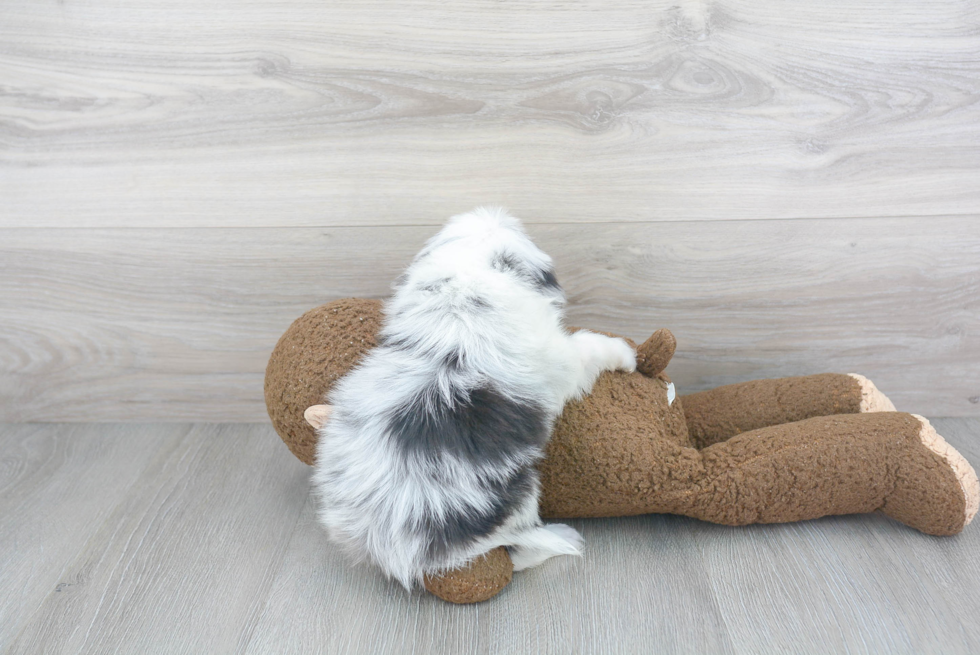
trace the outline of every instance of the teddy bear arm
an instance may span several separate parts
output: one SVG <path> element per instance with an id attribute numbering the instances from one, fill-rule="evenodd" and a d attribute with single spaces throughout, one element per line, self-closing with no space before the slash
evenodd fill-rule
<path id="1" fill-rule="evenodd" d="M 691 440 L 696 448 L 704 448 L 747 431 L 804 420 L 812 417 L 886 410 L 894 411 L 894 407 L 867 379 L 860 376 L 843 374 L 820 374 L 807 376 L 752 381 L 728 385 L 705 391 L 686 395 L 681 398 Z"/>
<path id="2" fill-rule="evenodd" d="M 264 393 L 267 409 L 274 428 L 293 454 L 306 464 L 314 464 L 317 435 L 312 423 L 304 415 L 310 407 L 320 405 L 335 382 L 348 373 L 377 343 L 377 334 L 382 321 L 382 303 L 378 300 L 349 298 L 331 302 L 308 311 L 293 322 L 279 340 L 270 356 L 264 379 Z"/>

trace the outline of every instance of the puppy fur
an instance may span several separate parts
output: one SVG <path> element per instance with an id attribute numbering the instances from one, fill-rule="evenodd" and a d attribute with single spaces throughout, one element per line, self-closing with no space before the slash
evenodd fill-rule
<path id="1" fill-rule="evenodd" d="M 570 335 L 563 326 L 564 294 L 556 279 L 551 259 L 529 240 L 519 221 L 498 208 L 482 208 L 453 218 L 426 245 L 394 287 L 379 342 L 359 366 L 337 383 L 327 399 L 334 412 L 321 429 L 312 486 L 319 499 L 319 518 L 333 540 L 347 547 L 356 558 L 370 560 L 409 589 L 425 576 L 456 568 L 500 545 L 508 547 L 516 570 L 536 565 L 554 555 L 579 555 L 583 541 L 575 529 L 559 524 L 544 525 L 538 515 L 539 479 L 536 469 L 556 419 L 566 402 L 588 392 L 601 371 L 635 369 L 635 354 L 626 342 L 583 330 Z"/>

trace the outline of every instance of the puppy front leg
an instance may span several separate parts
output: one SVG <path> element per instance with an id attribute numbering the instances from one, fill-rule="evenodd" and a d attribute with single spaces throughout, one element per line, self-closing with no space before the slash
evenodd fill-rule
<path id="1" fill-rule="evenodd" d="M 571 335 L 570 339 L 579 361 L 578 376 L 573 397 L 579 397 L 589 392 L 596 379 L 602 372 L 616 370 L 631 372 L 636 369 L 636 355 L 632 347 L 624 339 L 611 337 L 584 330 L 580 330 Z"/>

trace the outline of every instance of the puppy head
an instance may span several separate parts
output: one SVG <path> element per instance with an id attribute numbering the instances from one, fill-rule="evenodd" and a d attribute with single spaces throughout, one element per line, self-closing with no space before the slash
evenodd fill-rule
<path id="1" fill-rule="evenodd" d="M 412 266 L 396 283 L 396 289 L 408 284 L 420 289 L 435 289 L 455 278 L 457 283 L 475 282 L 482 286 L 492 285 L 495 274 L 498 282 L 518 283 L 541 294 L 563 301 L 564 297 L 556 278 L 551 258 L 534 244 L 524 231 L 520 221 L 499 207 L 482 207 L 451 218 L 439 233 L 430 239 L 415 259 Z"/>

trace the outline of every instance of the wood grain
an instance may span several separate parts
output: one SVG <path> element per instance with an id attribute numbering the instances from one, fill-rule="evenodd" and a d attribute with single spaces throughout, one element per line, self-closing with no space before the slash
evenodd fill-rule
<path id="1" fill-rule="evenodd" d="M 807 644 L 819 644 L 825 652 L 888 652 L 897 653 L 942 652 L 970 653 L 980 645 L 980 629 L 969 615 L 974 611 L 962 605 L 961 594 L 974 594 L 980 587 L 980 565 L 970 553 L 971 543 L 976 537 L 976 526 L 971 524 L 964 533 L 950 540 L 936 540 L 876 514 L 833 517 L 779 527 L 752 526 L 720 537 L 728 545 L 714 549 L 705 566 L 710 578 L 726 581 L 716 587 L 721 609 L 733 641 L 749 651 L 759 638 L 757 623 L 742 620 L 747 615 L 764 624 L 780 624 L 777 630 L 766 630 L 768 652 L 808 652 Z M 933 421 L 938 431 L 975 465 L 980 461 L 980 426 L 975 419 L 941 419 Z"/>
<path id="2" fill-rule="evenodd" d="M 90 570 L 73 568 L 69 564 L 85 547 L 86 543 L 113 514 L 152 464 L 159 450 L 170 448 L 187 430 L 186 426 L 173 425 L 151 431 L 135 431 L 121 426 L 87 425 L 42 426 L 21 424 L 0 426 L 0 588 L 0 648 L 5 653 L 20 630 L 50 596 L 60 597 L 89 582 Z"/>
<path id="3" fill-rule="evenodd" d="M 175 427 L 129 430 L 137 439 L 156 436 L 167 439 L 138 479 L 125 457 L 105 457 L 119 475 L 132 481 L 129 491 L 112 506 L 102 507 L 97 499 L 81 498 L 79 517 L 92 521 L 85 539 L 77 542 L 73 556 L 59 562 L 62 580 L 71 581 L 54 590 L 49 587 L 43 603 L 12 640 L 6 640 L 5 652 L 230 652 L 239 639 L 249 639 L 249 626 L 260 612 L 307 493 L 306 467 L 293 458 L 280 456 L 283 446 L 267 426 L 198 426 L 183 429 L 179 439 L 170 439 Z M 90 429 L 86 437 L 74 436 L 86 444 L 100 442 Z M 64 545 L 60 539 L 48 537 L 56 545 Z"/>
<path id="4" fill-rule="evenodd" d="M 980 650 L 980 562 L 980 527 L 972 525 L 955 538 L 927 537 L 877 514 L 834 517 L 793 524 L 728 528 L 670 515 L 575 521 L 588 544 L 583 558 L 559 558 L 515 576 L 513 583 L 490 603 L 455 607 L 419 592 L 409 593 L 368 566 L 353 566 L 328 540 L 316 522 L 305 467 L 292 457 L 268 425 L 50 425 L 0 425 L 0 510 L 5 519 L 0 536 L 0 650 L 6 653 L 77 652 L 429 654 L 657 653 L 974 653 Z M 980 418 L 932 419 L 938 430 L 974 464 L 980 463 Z"/>
<path id="5" fill-rule="evenodd" d="M 684 393 L 742 380 L 833 371 L 859 371 L 874 380 L 902 409 L 923 414 L 974 415 L 980 412 L 977 364 L 980 359 L 980 281 L 978 216 L 920 219 L 848 219 L 580 225 L 530 225 L 532 235 L 556 260 L 560 279 L 570 298 L 570 322 L 643 339 L 660 326 L 671 328 L 680 345 L 668 371 Z M 285 328 L 304 311 L 340 296 L 380 297 L 434 229 L 420 226 L 316 229 L 155 229 L 0 230 L 0 415 L 7 420 L 175 420 L 266 421 L 261 382 L 268 355 Z"/>
<path id="6" fill-rule="evenodd" d="M 791 4 L 685 0 L 505 3 L 420 1 L 235 3 L 133 2 L 110 7 L 99 2 L 35 3 L 6 0 L 0 33 L 0 227 L 223 227 L 435 224 L 478 203 L 502 203 L 536 222 L 582 222 L 977 214 L 980 210 L 980 5 L 969 0 L 934 2 L 870 0 Z"/>

